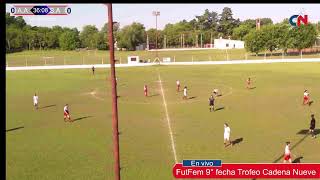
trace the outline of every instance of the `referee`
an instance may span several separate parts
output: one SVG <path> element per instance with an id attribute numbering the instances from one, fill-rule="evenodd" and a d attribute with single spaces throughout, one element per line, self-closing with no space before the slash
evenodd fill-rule
<path id="1" fill-rule="evenodd" d="M 214 111 L 214 100 L 215 100 L 212 94 L 209 99 L 209 108 L 210 112 Z"/>
<path id="2" fill-rule="evenodd" d="M 314 133 L 315 128 L 315 124 L 316 124 L 314 116 L 314 114 L 311 114 L 310 128 L 309 131 L 311 133 L 311 137 L 314 138 L 316 138 L 315 131 Z"/>

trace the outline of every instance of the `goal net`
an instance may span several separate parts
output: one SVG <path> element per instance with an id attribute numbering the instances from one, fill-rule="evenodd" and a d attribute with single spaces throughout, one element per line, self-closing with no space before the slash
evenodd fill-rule
<path id="1" fill-rule="evenodd" d="M 44 65 L 54 65 L 55 58 L 53 57 L 42 57 Z"/>

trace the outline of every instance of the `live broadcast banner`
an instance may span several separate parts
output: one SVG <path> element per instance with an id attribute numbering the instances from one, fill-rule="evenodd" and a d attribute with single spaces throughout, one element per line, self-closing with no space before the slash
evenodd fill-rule
<path id="1" fill-rule="evenodd" d="M 294 163 L 290 164 L 280 163 L 266 164 L 244 163 L 222 163 L 221 160 L 183 160 L 183 163 L 177 163 L 173 168 L 173 174 L 175 178 L 320 178 L 320 163 Z"/>

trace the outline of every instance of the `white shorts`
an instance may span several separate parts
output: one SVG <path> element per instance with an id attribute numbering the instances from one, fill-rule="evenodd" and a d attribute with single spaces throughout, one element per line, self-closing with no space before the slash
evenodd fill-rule
<path id="1" fill-rule="evenodd" d="M 184 96 L 187 96 L 187 93 L 184 93 Z"/>
<path id="2" fill-rule="evenodd" d="M 38 104 L 37 100 L 35 103 L 34 101 L 34 105 L 38 105 Z"/>
<path id="3" fill-rule="evenodd" d="M 230 137 L 230 134 L 224 134 L 224 140 L 225 140 L 229 141 Z"/>

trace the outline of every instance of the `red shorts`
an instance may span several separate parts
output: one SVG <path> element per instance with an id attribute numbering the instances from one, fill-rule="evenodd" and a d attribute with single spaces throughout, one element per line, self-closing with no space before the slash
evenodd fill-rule
<path id="1" fill-rule="evenodd" d="M 304 100 L 308 100 L 310 98 L 308 96 L 304 96 Z"/>
<path id="2" fill-rule="evenodd" d="M 289 155 L 285 155 L 284 157 L 284 161 L 285 159 L 286 161 L 290 159 L 291 159 L 290 153 Z"/>
<path id="3" fill-rule="evenodd" d="M 64 111 L 64 115 L 65 117 L 69 116 L 69 113 L 65 112 Z"/>

